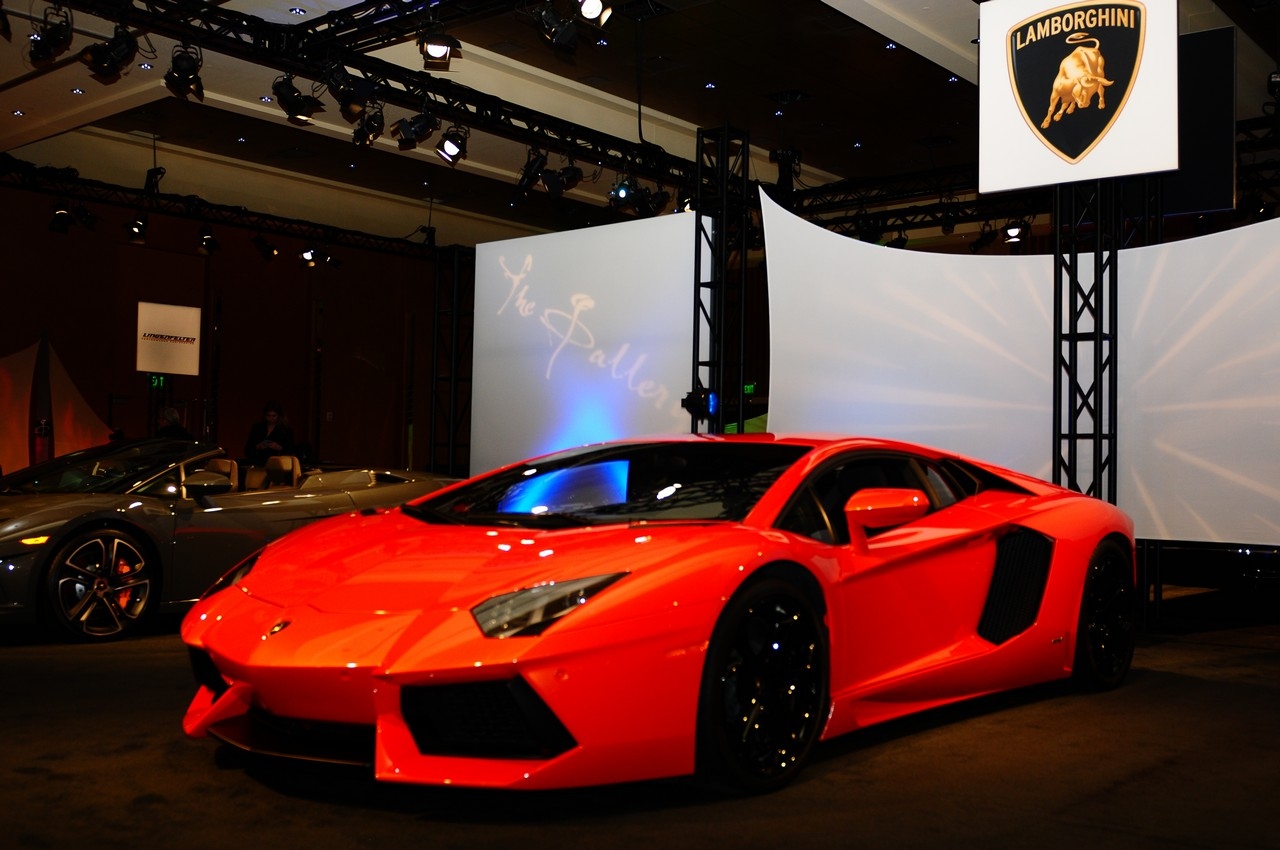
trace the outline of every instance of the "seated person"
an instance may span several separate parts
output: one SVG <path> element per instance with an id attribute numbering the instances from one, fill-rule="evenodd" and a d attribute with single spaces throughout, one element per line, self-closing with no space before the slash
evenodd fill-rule
<path id="1" fill-rule="evenodd" d="M 283 421 L 282 411 L 275 402 L 268 402 L 264 407 L 262 419 L 251 427 L 244 449 L 244 455 L 251 466 L 262 467 L 268 458 L 273 456 L 294 454 L 294 439 L 291 427 Z"/>

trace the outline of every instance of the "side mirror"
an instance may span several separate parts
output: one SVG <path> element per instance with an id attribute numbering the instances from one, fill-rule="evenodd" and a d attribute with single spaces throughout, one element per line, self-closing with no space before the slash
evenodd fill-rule
<path id="1" fill-rule="evenodd" d="M 200 471 L 187 476 L 183 484 L 185 498 L 194 499 L 204 507 L 213 507 L 207 500 L 211 497 L 231 492 L 233 484 L 228 477 L 214 472 L 206 471 Z"/>
<path id="2" fill-rule="evenodd" d="M 921 518 L 929 512 L 930 504 L 925 493 L 919 489 L 866 488 L 853 494 L 845 505 L 844 511 L 850 529 L 882 528 L 900 525 Z"/>

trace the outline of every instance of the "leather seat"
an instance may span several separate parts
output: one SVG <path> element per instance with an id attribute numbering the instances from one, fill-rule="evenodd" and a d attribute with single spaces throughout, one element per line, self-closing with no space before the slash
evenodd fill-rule
<path id="1" fill-rule="evenodd" d="M 236 492 L 239 488 L 239 476 L 238 465 L 236 461 L 228 458 L 214 458 L 206 462 L 205 467 L 205 471 L 217 473 L 225 476 L 229 478 L 231 483 L 231 492 Z"/>
<path id="2" fill-rule="evenodd" d="M 301 476 L 301 465 L 299 459 L 295 456 L 280 455 L 268 458 L 264 466 L 265 474 L 265 489 L 276 489 L 280 488 L 297 489 Z"/>

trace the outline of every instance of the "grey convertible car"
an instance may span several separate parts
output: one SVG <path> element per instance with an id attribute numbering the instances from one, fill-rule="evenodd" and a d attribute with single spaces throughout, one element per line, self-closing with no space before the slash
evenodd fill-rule
<path id="1" fill-rule="evenodd" d="M 156 438 L 116 442 L 68 454 L 0 477 L 0 624 L 50 621 L 85 641 L 124 637 L 155 610 L 179 610 L 193 603 L 217 578 L 266 543 L 299 526 L 332 515 L 394 506 L 439 488 L 452 479 L 418 473 L 356 469 L 303 471 L 295 457 L 273 458 L 265 468 L 242 470 L 215 445 Z"/>

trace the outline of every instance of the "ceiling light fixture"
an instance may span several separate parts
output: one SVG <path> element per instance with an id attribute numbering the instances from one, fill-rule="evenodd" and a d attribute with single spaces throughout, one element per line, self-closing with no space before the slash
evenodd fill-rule
<path id="1" fill-rule="evenodd" d="M 321 265 L 326 265 L 337 267 L 341 264 L 337 260 L 321 248 L 313 246 L 307 246 L 300 252 L 298 256 L 304 267 L 311 268 Z"/>
<path id="2" fill-rule="evenodd" d="M 122 24 L 116 24 L 111 38 L 107 41 L 90 45 L 81 52 L 80 60 L 89 66 L 94 78 L 105 84 L 117 81 L 139 51 L 136 37 Z"/>
<path id="3" fill-rule="evenodd" d="M 265 260 L 271 260 L 278 256 L 279 252 L 278 248 L 267 240 L 261 233 L 255 235 L 252 241 L 254 246 Z"/>
<path id="4" fill-rule="evenodd" d="M 438 21 L 430 20 L 419 31 L 417 37 L 418 48 L 423 59 L 423 70 L 447 71 L 453 58 L 462 58 L 461 44 L 458 39 L 446 33 L 443 27 Z"/>
<path id="5" fill-rule="evenodd" d="M 305 95 L 293 85 L 293 74 L 285 74 L 275 80 L 272 85 L 272 92 L 277 102 L 292 123 L 305 124 L 309 123 L 313 114 L 317 111 L 323 111 L 323 104 L 321 100 L 313 95 Z"/>
<path id="6" fill-rule="evenodd" d="M 203 83 L 199 73 L 202 68 L 203 61 L 201 47 L 182 44 L 173 46 L 170 67 L 164 76 L 165 85 L 174 95 L 185 98 L 188 94 L 194 94 L 198 100 L 203 101 L 204 95 Z"/>
<path id="7" fill-rule="evenodd" d="M 148 226 L 148 219 L 147 214 L 143 212 L 139 212 L 133 221 L 124 226 L 129 235 L 128 241 L 132 244 L 144 245 L 146 241 L 146 237 Z"/>
<path id="8" fill-rule="evenodd" d="M 574 46 L 577 36 L 577 24 L 572 18 L 562 18 L 555 9 L 553 2 L 547 1 L 534 15 L 541 33 L 553 46 L 559 48 L 570 49 Z"/>
<path id="9" fill-rule="evenodd" d="M 366 146 L 371 145 L 382 135 L 385 125 L 384 113 L 381 105 L 377 105 L 373 111 L 366 112 L 360 117 L 359 122 L 353 133 L 353 142 L 358 146 Z"/>
<path id="10" fill-rule="evenodd" d="M 571 162 L 558 170 L 544 169 L 541 174 L 541 180 L 546 191 L 553 198 L 559 198 L 564 192 L 572 190 L 583 180 L 583 170 Z"/>
<path id="11" fill-rule="evenodd" d="M 75 223 L 74 217 L 66 204 L 60 202 L 54 206 L 54 212 L 48 226 L 49 231 L 57 233 L 64 234 L 69 232 L 71 225 Z"/>
<path id="12" fill-rule="evenodd" d="M 390 131 L 391 136 L 398 139 L 399 150 L 410 150 L 414 148 L 420 143 L 429 139 L 440 126 L 440 120 L 429 113 L 424 108 L 423 112 L 397 120 L 392 125 Z"/>
<path id="13" fill-rule="evenodd" d="M 206 223 L 201 228 L 199 232 L 197 249 L 200 254 L 207 256 L 220 249 L 220 245 L 215 237 L 211 226 Z"/>
<path id="14" fill-rule="evenodd" d="M 330 93 L 339 103 L 342 115 L 348 121 L 355 121 L 364 113 L 370 103 L 376 100 L 377 85 L 373 80 L 353 75 L 340 65 L 334 65 L 326 73 L 324 82 Z"/>
<path id="15" fill-rule="evenodd" d="M 609 200 L 612 207 L 619 208 L 630 206 L 634 201 L 634 197 L 637 191 L 637 187 L 630 175 L 623 175 L 612 188 L 609 194 Z"/>
<path id="16" fill-rule="evenodd" d="M 453 165 L 459 160 L 466 158 L 467 150 L 467 141 L 469 137 L 469 129 L 454 124 L 443 134 L 436 146 L 437 154 L 445 161 Z"/>
<path id="17" fill-rule="evenodd" d="M 585 21 L 602 28 L 612 15 L 612 9 L 600 0 L 579 0 L 579 14 Z"/>
<path id="18" fill-rule="evenodd" d="M 547 163 L 547 154 L 531 147 L 529 156 L 518 180 L 512 197 L 509 203 L 509 207 L 515 207 L 522 199 L 526 197 L 534 185 L 539 182 Z"/>
<path id="19" fill-rule="evenodd" d="M 73 30 L 69 11 L 53 5 L 44 10 L 41 22 L 31 34 L 28 52 L 29 58 L 33 65 L 41 65 L 49 62 L 66 50 L 72 39 Z"/>

